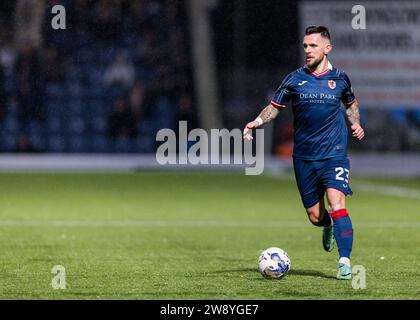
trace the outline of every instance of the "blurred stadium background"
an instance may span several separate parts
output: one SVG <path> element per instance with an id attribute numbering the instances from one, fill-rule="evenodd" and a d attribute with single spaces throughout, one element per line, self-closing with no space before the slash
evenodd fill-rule
<path id="1" fill-rule="evenodd" d="M 335 48 L 330 60 L 349 74 L 361 106 L 363 123 L 366 128 L 366 140 L 362 143 L 351 142 L 355 172 L 370 172 L 419 174 L 420 132 L 420 101 L 418 3 L 409 1 L 396 5 L 389 1 L 366 2 L 368 21 L 366 30 L 352 30 L 351 25 L 353 3 L 349 1 L 205 1 L 111 0 L 95 1 L 42 1 L 18 0 L 1 3 L 0 88 L 0 151 L 8 154 L 0 157 L 0 168 L 36 167 L 37 157 L 15 161 L 14 153 L 43 153 L 39 165 L 45 169 L 53 165 L 68 167 L 65 157 L 48 158 L 44 155 L 92 155 L 82 158 L 82 163 L 99 164 L 93 154 L 101 154 L 103 162 L 114 158 L 102 155 L 125 155 L 125 161 L 119 158 L 120 167 L 153 163 L 154 157 L 133 157 L 140 155 L 153 155 L 157 147 L 156 134 L 160 128 L 177 129 L 178 121 L 187 120 L 189 128 L 242 128 L 246 122 L 255 117 L 286 74 L 302 64 L 301 36 L 303 28 L 311 22 L 330 26 Z M 265 129 L 265 148 L 267 163 L 282 163 L 289 167 L 293 133 L 291 110 L 284 110 L 276 122 Z M 66 30 L 54 30 L 50 24 L 55 15 L 50 11 L 57 3 L 66 7 Z M 66 157 L 76 165 L 79 158 Z"/>

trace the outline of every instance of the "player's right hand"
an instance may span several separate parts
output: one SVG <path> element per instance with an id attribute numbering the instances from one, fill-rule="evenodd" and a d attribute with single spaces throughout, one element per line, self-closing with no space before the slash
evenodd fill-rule
<path id="1" fill-rule="evenodd" d="M 252 134 L 252 129 L 255 129 L 259 127 L 259 125 L 258 121 L 254 120 L 254 121 L 249 122 L 245 127 L 243 131 L 243 135 L 244 139 L 249 141 L 253 139 Z"/>
<path id="2" fill-rule="evenodd" d="M 364 129 L 359 125 L 361 124 L 356 123 L 351 126 L 352 132 L 353 137 L 357 138 L 358 140 L 362 140 L 364 138 L 365 134 L 364 133 Z"/>

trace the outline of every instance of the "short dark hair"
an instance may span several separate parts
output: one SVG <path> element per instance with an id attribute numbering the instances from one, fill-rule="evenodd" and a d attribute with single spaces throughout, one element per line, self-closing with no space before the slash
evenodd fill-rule
<path id="1" fill-rule="evenodd" d="M 305 35 L 308 35 L 318 33 L 322 36 L 330 40 L 331 42 L 331 37 L 328 28 L 324 26 L 320 26 L 310 25 L 312 26 L 308 26 L 305 30 Z"/>

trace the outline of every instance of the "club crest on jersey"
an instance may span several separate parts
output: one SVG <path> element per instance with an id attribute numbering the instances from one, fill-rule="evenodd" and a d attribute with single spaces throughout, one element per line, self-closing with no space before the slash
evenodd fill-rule
<path id="1" fill-rule="evenodd" d="M 328 85 L 331 89 L 335 89 L 336 87 L 336 82 L 334 80 L 330 80 L 328 81 Z"/>

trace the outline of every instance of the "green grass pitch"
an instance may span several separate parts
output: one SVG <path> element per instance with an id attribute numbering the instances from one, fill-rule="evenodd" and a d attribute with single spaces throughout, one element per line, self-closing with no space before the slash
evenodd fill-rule
<path id="1" fill-rule="evenodd" d="M 357 177 L 352 180 L 354 196 L 347 199 L 347 206 L 353 221 L 355 237 L 352 265 L 362 265 L 366 271 L 366 289 L 353 289 L 351 281 L 336 281 L 337 250 L 329 253 L 323 251 L 321 241 L 321 229 L 312 226 L 306 218 L 293 178 L 278 176 L 246 176 L 241 173 L 169 172 L 141 172 L 129 174 L 42 174 L 8 173 L 0 174 L 0 204 L 0 299 L 317 299 L 420 299 L 420 179 L 389 179 Z M 292 270 L 286 278 L 281 280 L 266 280 L 257 271 L 257 262 L 260 251 L 272 245 L 286 249 L 292 261 Z M 54 265 L 63 265 L 66 273 L 66 288 L 55 290 L 51 286 L 55 275 L 51 271 Z"/>

